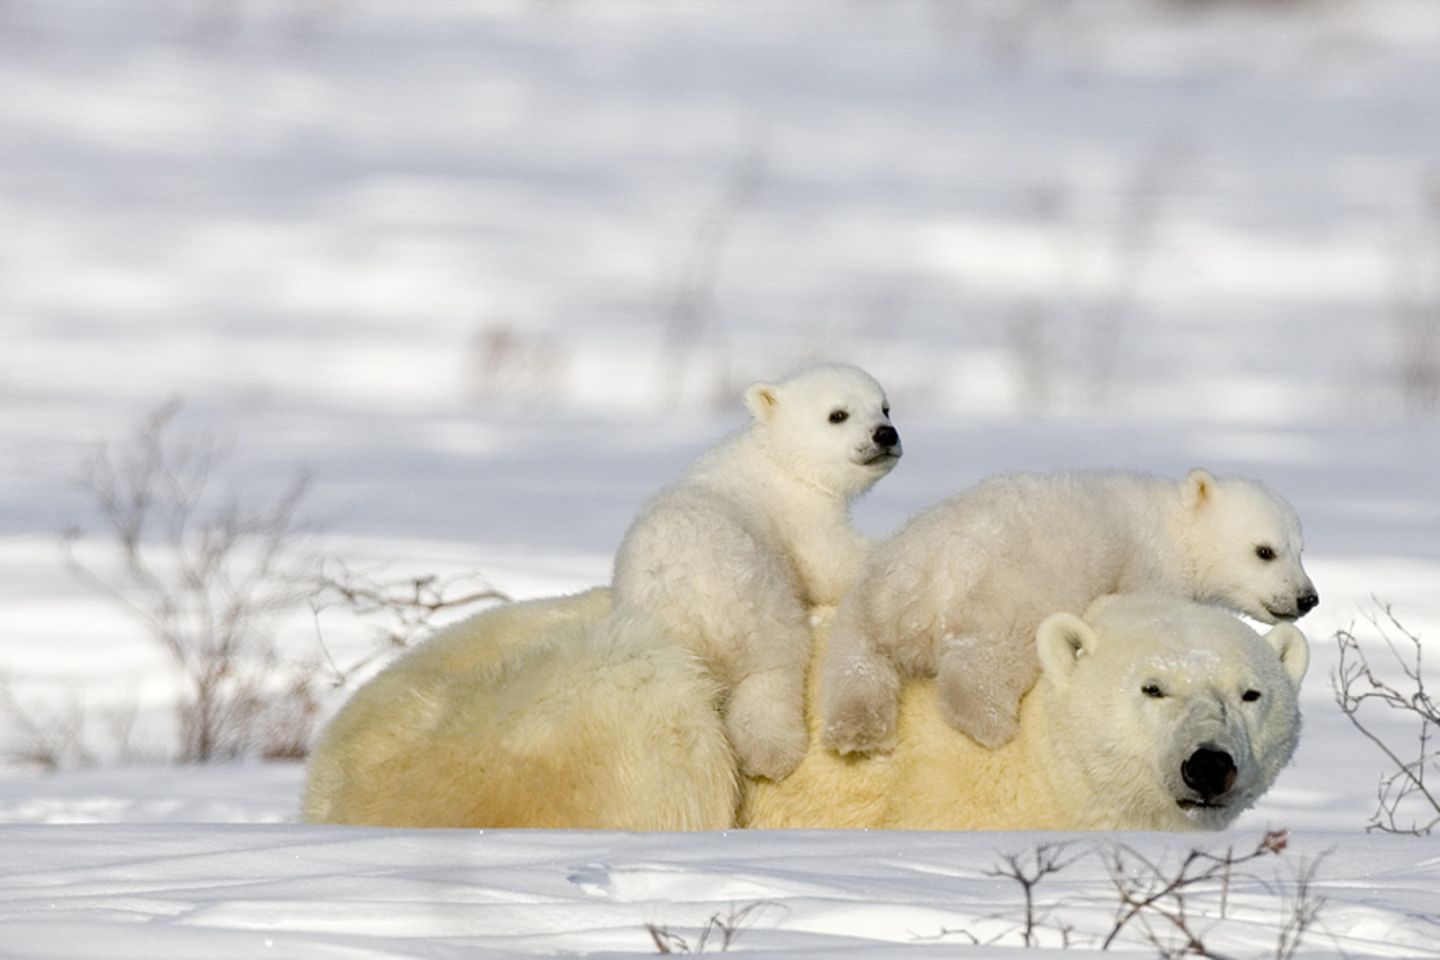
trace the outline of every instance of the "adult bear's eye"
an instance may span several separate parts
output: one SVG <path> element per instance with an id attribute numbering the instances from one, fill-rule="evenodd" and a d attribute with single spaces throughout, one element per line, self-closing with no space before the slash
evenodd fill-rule
<path id="1" fill-rule="evenodd" d="M 1145 696 L 1157 699 L 1162 698 L 1166 695 L 1159 685 L 1154 683 L 1150 683 L 1142 686 L 1142 692 Z"/>
<path id="2" fill-rule="evenodd" d="M 833 424 L 837 424 L 845 422 L 849 416 L 848 412 L 842 409 L 836 409 L 829 414 L 829 422 Z"/>
<path id="3" fill-rule="evenodd" d="M 1260 545 L 1255 548 L 1255 553 L 1258 558 L 1263 561 L 1268 562 L 1272 561 L 1276 558 L 1276 554 L 1273 548 L 1267 545 Z"/>
<path id="4" fill-rule="evenodd" d="M 1249 689 L 1242 694 L 1242 700 L 1246 702 L 1254 702 L 1260 700 L 1262 696 L 1260 691 L 1253 689 Z"/>

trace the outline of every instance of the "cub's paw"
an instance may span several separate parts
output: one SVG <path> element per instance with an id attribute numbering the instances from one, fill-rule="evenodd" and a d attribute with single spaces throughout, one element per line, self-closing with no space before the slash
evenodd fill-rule
<path id="1" fill-rule="evenodd" d="M 766 737 L 733 744 L 742 772 L 748 776 L 778 781 L 783 779 L 795 770 L 807 752 L 808 739 L 803 729 L 778 732 Z"/>
<path id="2" fill-rule="evenodd" d="M 1018 732 L 1018 700 L 989 692 L 970 689 L 960 689 L 942 682 L 938 702 L 940 713 L 947 723 L 985 747 L 994 749 L 1012 740 Z"/>
<path id="3" fill-rule="evenodd" d="M 822 743 L 842 756 L 890 753 L 896 747 L 896 704 L 888 699 L 877 699 L 860 696 L 847 696 L 833 704 L 825 719 L 821 734 Z"/>

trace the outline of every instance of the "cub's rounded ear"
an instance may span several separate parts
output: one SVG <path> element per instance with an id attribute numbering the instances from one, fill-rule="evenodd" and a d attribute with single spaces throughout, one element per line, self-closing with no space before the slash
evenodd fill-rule
<path id="1" fill-rule="evenodd" d="M 768 422 L 778 405 L 778 390 L 775 385 L 764 383 L 755 383 L 748 387 L 744 394 L 745 404 L 755 419 L 762 422 Z"/>
<path id="2" fill-rule="evenodd" d="M 1285 670 L 1294 685 L 1298 687 L 1308 668 L 1310 653 L 1307 638 L 1298 628 L 1291 624 L 1282 622 L 1276 625 L 1264 635 L 1264 639 L 1276 652 Z"/>
<path id="3" fill-rule="evenodd" d="M 1058 688 L 1064 688 L 1070 680 L 1077 665 L 1081 659 L 1094 653 L 1100 639 L 1090 625 L 1074 614 L 1060 612 L 1049 616 L 1038 626 L 1036 641 L 1042 672 Z"/>
<path id="4" fill-rule="evenodd" d="M 1182 490 L 1182 498 L 1185 505 L 1193 509 L 1197 509 L 1203 506 L 1213 497 L 1217 483 L 1216 478 L 1209 472 L 1201 468 L 1195 468 L 1188 473 L 1183 483 Z"/>

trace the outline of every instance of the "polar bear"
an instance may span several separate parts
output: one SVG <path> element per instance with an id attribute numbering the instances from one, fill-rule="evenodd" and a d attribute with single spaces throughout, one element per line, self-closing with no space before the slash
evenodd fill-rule
<path id="1" fill-rule="evenodd" d="M 922 829 L 1213 830 L 1224 828 L 1263 794 L 1292 756 L 1301 730 L 1297 691 L 1310 659 L 1306 637 L 1290 623 L 1276 624 L 1263 638 L 1228 611 L 1162 594 L 1129 594 L 1100 598 L 1081 617 L 1061 611 L 1042 620 L 1034 640 L 1041 676 L 1022 702 L 1016 736 L 1001 748 L 985 748 L 941 720 L 936 702 L 942 691 L 936 680 L 911 681 L 904 690 L 892 756 L 842 759 L 816 740 L 805 760 L 783 783 L 750 783 L 740 819 L 747 826 Z"/>
<path id="2" fill-rule="evenodd" d="M 1319 603 L 1315 588 L 1301 564 L 1302 534 L 1296 513 L 1282 497 L 1258 481 L 1220 478 L 1196 468 L 1180 482 L 1121 472 L 997 476 L 919 513 L 898 533 L 877 545 L 839 608 L 821 670 L 819 701 L 824 741 L 841 754 L 887 752 L 896 742 L 896 705 L 903 676 L 937 676 L 937 707 L 948 722 L 986 746 L 1000 746 L 1015 735 L 1019 700 L 1036 678 L 1039 665 L 1033 640 L 1039 621 L 1054 611 L 1078 613 L 1099 596 L 1119 592 L 1158 591 L 1231 608 L 1267 623 L 1297 619 Z"/>
<path id="3" fill-rule="evenodd" d="M 597 588 L 575 596 L 528 601 L 490 609 L 444 629 L 409 652 L 354 693 L 322 733 L 310 754 L 301 812 L 308 822 L 416 827 L 469 826 L 697 830 L 732 827 L 740 791 L 733 758 L 718 712 L 719 687 L 688 650 L 673 643 L 645 616 L 612 615 L 609 589 Z"/>
<path id="4" fill-rule="evenodd" d="M 1304 636 L 1290 624 L 1278 624 L 1263 638 L 1228 613 L 1168 596 L 1128 595 L 1096 601 L 1082 619 L 1066 613 L 1046 618 L 1036 636 L 1042 676 L 1023 701 L 1017 738 L 998 750 L 985 749 L 949 727 L 936 711 L 934 680 L 912 680 L 903 691 L 896 751 L 887 757 L 841 758 L 821 744 L 813 710 L 809 751 L 797 770 L 780 783 L 739 777 L 721 716 L 722 692 L 698 659 L 657 630 L 650 618 L 610 616 L 609 592 L 600 588 L 585 595 L 499 607 L 447 628 L 358 691 L 318 741 L 310 761 L 302 814 L 307 821 L 391 826 L 603 828 L 641 830 L 718 830 L 736 826 L 967 829 L 1220 829 L 1263 794 L 1294 751 L 1300 727 L 1296 691 L 1309 659 Z M 821 656 L 830 611 L 816 612 L 816 657 Z M 807 693 L 813 702 L 819 680 L 813 669 Z"/>
<path id="5" fill-rule="evenodd" d="M 749 426 L 701 457 L 677 482 L 659 492 L 640 512 L 618 549 L 612 578 L 616 610 L 647 612 L 674 639 L 698 655 L 724 687 L 726 729 L 746 775 L 783 778 L 805 754 L 804 679 L 810 651 L 809 606 L 836 603 L 860 567 L 870 542 L 850 525 L 850 503 L 892 469 L 903 451 L 883 389 L 869 374 L 851 365 L 825 365 L 806 370 L 780 383 L 751 385 L 743 396 L 752 417 Z"/>

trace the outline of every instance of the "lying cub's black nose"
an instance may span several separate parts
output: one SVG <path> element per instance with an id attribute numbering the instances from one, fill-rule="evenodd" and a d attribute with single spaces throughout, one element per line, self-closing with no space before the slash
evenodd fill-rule
<path id="1" fill-rule="evenodd" d="M 1233 787 L 1237 771 L 1232 757 L 1225 751 L 1205 747 L 1201 747 L 1182 763 L 1181 772 L 1184 783 L 1208 801 L 1223 794 Z"/>
<path id="2" fill-rule="evenodd" d="M 1314 592 L 1310 592 L 1297 597 L 1296 604 L 1299 616 L 1302 616 L 1314 609 L 1318 605 L 1319 601 L 1318 595 Z"/>
<path id="3" fill-rule="evenodd" d="M 875 430 L 872 439 L 876 445 L 884 447 L 892 447 L 899 442 L 899 438 L 898 433 L 894 427 L 888 424 L 882 425 Z"/>

